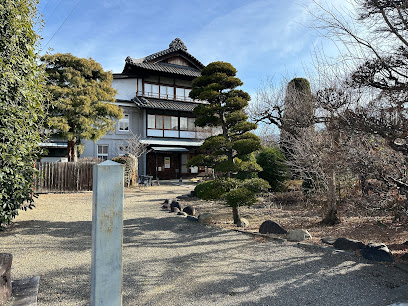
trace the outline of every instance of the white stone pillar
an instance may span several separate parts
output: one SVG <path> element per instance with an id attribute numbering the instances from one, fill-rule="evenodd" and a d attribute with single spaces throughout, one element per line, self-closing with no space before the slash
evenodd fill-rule
<path id="1" fill-rule="evenodd" d="M 91 274 L 91 306 L 118 306 L 122 305 L 122 253 L 123 231 L 123 211 L 124 189 L 124 165 L 111 161 L 107 161 L 93 166 L 93 198 L 92 221 L 92 251 Z"/>

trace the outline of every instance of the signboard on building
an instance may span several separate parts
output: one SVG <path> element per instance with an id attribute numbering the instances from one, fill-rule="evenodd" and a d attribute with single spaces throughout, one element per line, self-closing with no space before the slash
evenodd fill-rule
<path id="1" fill-rule="evenodd" d="M 164 165 L 166 169 L 170 168 L 170 157 L 165 157 L 164 160 Z"/>

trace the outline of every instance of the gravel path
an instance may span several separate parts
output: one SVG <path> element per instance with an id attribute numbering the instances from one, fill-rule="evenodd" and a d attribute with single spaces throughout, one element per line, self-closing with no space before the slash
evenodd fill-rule
<path id="1" fill-rule="evenodd" d="M 393 267 L 369 262 L 355 256 L 339 253 L 330 248 L 302 247 L 290 242 L 281 243 L 272 241 L 261 243 L 244 234 L 203 225 L 160 210 L 160 204 L 164 199 L 187 193 L 193 187 L 188 185 L 167 185 L 127 191 L 125 197 L 123 260 L 124 264 L 123 291 L 123 305 L 386 305 L 404 291 L 408 292 L 408 274 Z M 90 293 L 91 221 L 92 193 L 56 195 L 41 195 L 34 210 L 21 213 L 13 227 L 0 233 L 1 252 L 8 252 L 14 255 L 12 275 L 13 279 L 41 275 L 38 305 L 88 305 Z"/>

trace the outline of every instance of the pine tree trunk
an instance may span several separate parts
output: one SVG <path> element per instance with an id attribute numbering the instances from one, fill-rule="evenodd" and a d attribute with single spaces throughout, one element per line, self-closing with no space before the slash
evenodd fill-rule
<path id="1" fill-rule="evenodd" d="M 234 224 L 237 224 L 240 219 L 239 206 L 234 206 L 232 207 L 233 215 Z"/>
<path id="2" fill-rule="evenodd" d="M 71 162 L 77 162 L 77 153 L 76 142 L 76 138 L 72 138 L 74 139 L 68 140 L 67 144 L 68 156 L 68 161 Z"/>

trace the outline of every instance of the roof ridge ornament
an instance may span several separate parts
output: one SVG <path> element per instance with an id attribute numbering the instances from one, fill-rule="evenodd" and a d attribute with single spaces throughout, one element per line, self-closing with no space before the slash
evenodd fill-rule
<path id="1" fill-rule="evenodd" d="M 169 45 L 169 49 L 176 50 L 180 50 L 187 51 L 187 48 L 184 43 L 180 38 L 175 38 Z"/>

